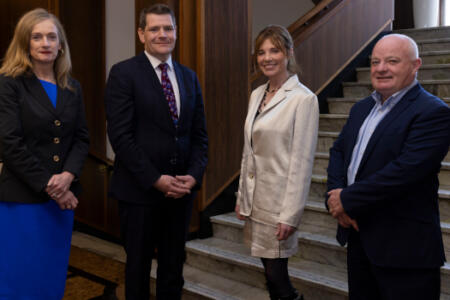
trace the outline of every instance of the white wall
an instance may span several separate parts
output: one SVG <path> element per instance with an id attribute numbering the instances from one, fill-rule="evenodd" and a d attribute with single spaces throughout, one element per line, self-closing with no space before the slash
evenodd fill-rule
<path id="1" fill-rule="evenodd" d="M 281 0 L 277 1 L 269 0 L 253 0 L 252 3 L 252 43 L 259 32 L 269 24 L 278 24 L 287 27 L 314 7 L 314 3 L 310 0 Z"/>
<path id="2" fill-rule="evenodd" d="M 106 76 L 108 76 L 110 68 L 116 63 L 135 55 L 135 39 L 136 35 L 135 26 L 135 11 L 134 0 L 106 0 L 105 5 L 106 45 Z M 114 158 L 114 154 L 108 140 L 107 145 L 107 156 L 110 160 Z"/>

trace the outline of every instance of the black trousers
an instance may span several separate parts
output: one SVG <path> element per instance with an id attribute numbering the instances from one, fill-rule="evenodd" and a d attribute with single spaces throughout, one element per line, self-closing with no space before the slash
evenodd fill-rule
<path id="1" fill-rule="evenodd" d="M 150 273 L 152 260 L 157 247 L 157 260 L 158 264 L 157 271 L 156 291 L 157 299 L 161 300 L 168 299 L 181 299 L 182 288 L 184 283 L 182 272 L 185 259 L 185 244 L 191 213 L 194 194 L 180 199 L 162 198 L 147 206 L 123 202 L 119 202 L 119 209 L 121 225 L 121 230 L 125 251 L 127 255 L 125 275 L 125 291 L 127 300 L 148 300 L 150 295 Z"/>
<path id="2" fill-rule="evenodd" d="M 401 299 L 416 300 L 439 300 L 440 296 L 440 268 L 422 269 L 409 269 L 380 267 L 372 264 L 366 255 L 360 240 L 359 234 L 352 230 L 348 242 L 347 256 L 349 291 L 349 300 L 397 300 Z"/>

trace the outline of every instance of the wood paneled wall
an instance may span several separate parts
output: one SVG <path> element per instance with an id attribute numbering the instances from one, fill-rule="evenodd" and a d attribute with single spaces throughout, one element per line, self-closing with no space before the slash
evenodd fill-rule
<path id="1" fill-rule="evenodd" d="M 390 27 L 394 17 L 394 0 L 344 0 L 335 8 L 332 13 L 326 15 L 321 22 L 310 28 L 304 33 L 300 39 L 295 41 L 295 52 L 297 61 L 302 71 L 299 77 L 302 82 L 315 92 L 319 93 L 352 59 L 361 50 L 380 32 Z"/>
<path id="2" fill-rule="evenodd" d="M 249 5 L 248 1 L 238 0 L 219 1 L 209 0 L 205 2 L 204 44 L 205 48 L 205 76 L 203 88 L 206 108 L 206 117 L 210 142 L 209 147 L 209 162 L 205 178 L 203 208 L 207 205 L 238 175 L 242 153 L 243 141 L 243 128 L 248 106 L 249 88 L 250 41 L 249 36 L 250 31 Z"/>

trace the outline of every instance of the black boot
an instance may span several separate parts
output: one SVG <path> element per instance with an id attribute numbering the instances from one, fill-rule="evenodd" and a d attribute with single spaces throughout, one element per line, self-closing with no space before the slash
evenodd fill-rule
<path id="1" fill-rule="evenodd" d="M 266 282 L 266 286 L 269 293 L 270 299 L 273 300 L 277 300 L 279 299 L 273 286 L 270 282 Z"/>
<path id="2" fill-rule="evenodd" d="M 284 297 L 281 297 L 278 299 L 283 300 L 304 300 L 303 294 L 299 295 L 297 290 L 294 290 L 292 294 L 288 296 Z"/>

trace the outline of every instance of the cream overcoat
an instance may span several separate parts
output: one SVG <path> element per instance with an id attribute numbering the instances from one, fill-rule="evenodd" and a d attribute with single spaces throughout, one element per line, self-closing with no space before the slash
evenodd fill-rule
<path id="1" fill-rule="evenodd" d="M 240 207 L 241 214 L 261 223 L 274 226 L 278 223 L 283 223 L 298 228 L 308 195 L 317 140 L 319 112 L 317 97 L 306 87 L 299 82 L 297 75 L 292 75 L 282 86 L 267 105 L 263 111 L 256 116 L 257 111 L 266 89 L 267 83 L 254 90 L 251 95 L 244 130 L 244 145 L 241 166 L 241 173 L 237 198 L 237 203 Z"/>

